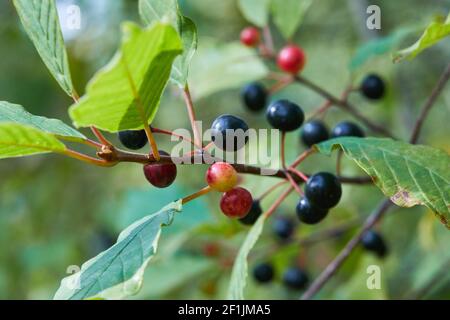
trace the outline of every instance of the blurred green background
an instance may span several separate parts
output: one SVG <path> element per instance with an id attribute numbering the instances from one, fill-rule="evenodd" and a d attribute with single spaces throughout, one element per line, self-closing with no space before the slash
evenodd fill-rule
<path id="1" fill-rule="evenodd" d="M 79 265 L 108 247 L 123 228 L 140 217 L 157 210 L 167 203 L 203 187 L 204 166 L 179 168 L 178 182 L 168 190 L 155 190 L 145 181 L 140 165 L 121 165 L 111 169 L 101 169 L 55 155 L 47 155 L 30 158 L 3 160 L 0 165 L 0 299 L 50 299 L 72 265 Z M 390 247 L 390 256 L 382 261 L 358 249 L 345 264 L 343 268 L 320 293 L 318 299 L 357 299 L 450 298 L 450 280 L 447 272 L 431 290 L 421 291 L 450 258 L 448 247 L 450 234 L 426 208 L 394 209 L 379 227 Z M 185 298 L 213 299 L 225 297 L 232 262 L 247 229 L 220 216 L 218 208 L 218 195 L 211 195 L 188 205 L 172 227 L 164 231 L 159 253 L 147 271 L 143 289 L 138 299 Z M 405 0 L 401 1 L 370 1 L 382 8 L 382 31 L 368 31 L 364 25 L 366 1 L 328 1 L 314 2 L 294 40 L 306 50 L 309 61 L 304 75 L 338 95 L 350 77 L 349 64 L 357 49 L 369 41 L 388 36 L 403 28 L 424 28 L 436 15 L 449 13 L 450 1 Z M 238 40 L 240 30 L 248 24 L 239 11 L 235 0 L 180 0 L 183 12 L 195 21 L 199 30 L 199 49 L 191 73 L 191 85 L 199 118 L 208 126 L 218 114 L 231 113 L 244 117 L 252 127 L 267 128 L 263 115 L 248 114 L 242 106 L 239 95 L 240 79 L 226 89 L 208 95 L 200 93 L 209 90 L 208 86 L 221 80 L 221 70 L 209 67 L 212 60 L 221 60 L 210 53 Z M 70 124 L 66 111 L 71 103 L 51 77 L 23 31 L 11 3 L 3 0 L 0 5 L 0 99 L 23 105 L 30 113 L 59 118 Z M 379 72 L 389 83 L 389 95 L 380 104 L 369 103 L 357 95 L 350 98 L 365 114 L 384 123 L 399 136 L 406 138 L 421 107 L 450 57 L 450 41 L 446 39 L 411 62 L 394 65 L 389 53 L 375 57 L 356 70 L 353 75 L 356 84 L 367 72 Z M 73 76 L 80 94 L 91 76 L 112 57 L 120 39 L 120 23 L 124 20 L 138 20 L 137 0 L 62 1 L 58 2 L 61 15 L 71 3 L 82 8 L 82 29 L 78 31 L 65 30 Z M 312 278 L 318 275 L 349 239 L 352 231 L 335 240 L 325 241 L 306 248 L 295 243 L 282 247 L 274 237 L 268 222 L 265 233 L 250 256 L 250 268 L 260 261 L 270 260 L 276 264 L 278 277 L 288 265 L 302 263 Z M 299 239 L 368 215 L 383 194 L 374 187 L 345 187 L 343 202 L 324 223 L 316 227 L 298 226 Z M 426 123 L 422 139 L 424 143 L 449 150 L 450 92 L 447 88 Z M 189 127 L 183 103 L 176 88 L 168 88 L 154 126 L 168 129 Z M 250 280 L 247 298 L 284 299 L 297 298 L 301 293 L 285 290 L 278 282 L 262 287 Z M 278 93 L 276 97 L 286 97 L 298 102 L 308 114 L 321 103 L 321 98 L 298 85 L 294 85 Z M 373 263 L 382 267 L 382 290 L 366 289 L 366 268 Z M 256 196 L 273 183 L 271 178 L 244 177 L 244 183 Z M 334 170 L 334 160 L 319 156 L 308 162 L 305 171 Z M 288 138 L 288 157 L 293 160 L 302 150 L 297 133 Z M 275 214 L 293 217 L 296 197 L 292 196 Z M 349 116 L 334 110 L 326 116 L 329 127 Z M 399 44 L 405 48 L 417 39 L 421 31 L 413 33 Z M 346 160 L 344 173 L 357 175 L 361 172 Z M 169 149 L 170 141 L 165 137 L 157 137 L 164 148 Z M 277 47 L 283 45 L 282 37 L 274 30 Z M 271 205 L 269 198 L 262 205 Z"/>

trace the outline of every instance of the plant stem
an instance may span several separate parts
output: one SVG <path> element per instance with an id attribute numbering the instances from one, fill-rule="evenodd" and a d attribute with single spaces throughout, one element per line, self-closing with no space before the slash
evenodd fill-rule
<path id="1" fill-rule="evenodd" d="M 196 119 L 194 107 L 191 94 L 188 86 L 186 85 L 185 89 L 183 90 L 183 94 L 187 109 L 194 137 L 194 142 L 197 147 L 201 149 L 202 149 L 202 141 L 199 130 L 196 123 Z"/>
<path id="2" fill-rule="evenodd" d="M 370 129 L 375 132 L 388 137 L 393 138 L 392 134 L 385 128 L 381 125 L 373 122 L 362 114 L 359 110 L 352 105 L 346 100 L 341 100 L 319 86 L 302 77 L 298 75 L 295 77 L 295 81 L 304 85 L 317 93 L 325 98 L 329 101 L 334 105 L 338 107 L 352 115 L 366 125 Z"/>
<path id="3" fill-rule="evenodd" d="M 175 137 L 188 142 L 194 145 L 194 142 L 189 138 L 175 133 L 171 131 L 157 128 L 153 127 L 151 127 L 151 131 L 154 133 L 167 135 Z"/>
<path id="4" fill-rule="evenodd" d="M 290 194 L 294 189 L 291 185 L 273 204 L 264 214 L 264 215 L 266 218 L 266 219 L 270 217 L 275 211 L 283 202 Z"/>
<path id="5" fill-rule="evenodd" d="M 262 200 L 281 186 L 286 184 L 288 182 L 286 181 L 282 181 L 274 185 L 267 190 L 262 194 L 260 196 L 258 199 L 261 201 Z"/>
<path id="6" fill-rule="evenodd" d="M 287 171 L 285 171 L 286 178 L 288 179 L 291 185 L 299 195 L 303 196 L 303 192 L 298 185 L 296 181 L 292 178 L 291 174 Z"/>
<path id="7" fill-rule="evenodd" d="M 287 169 L 297 175 L 302 180 L 305 182 L 307 182 L 309 178 L 304 174 L 300 171 L 296 169 L 291 167 L 291 168 Z"/>
<path id="8" fill-rule="evenodd" d="M 438 81 L 429 98 L 426 102 L 413 129 L 410 140 L 410 143 L 414 144 L 417 143 L 418 139 L 420 135 L 423 124 L 427 116 L 434 105 L 437 99 L 440 95 L 448 81 L 450 77 L 450 64 L 448 64 L 445 70 Z"/>
<path id="9" fill-rule="evenodd" d="M 294 168 L 301 164 L 305 159 L 316 152 L 314 149 L 309 149 L 305 151 L 289 166 L 292 168 Z"/>
<path id="10" fill-rule="evenodd" d="M 182 203 L 183 205 L 202 196 L 207 194 L 212 191 L 212 188 L 208 186 L 209 187 L 206 187 L 197 192 L 182 199 Z"/>
<path id="11" fill-rule="evenodd" d="M 353 237 L 339 254 L 326 268 L 315 280 L 301 298 L 303 300 L 308 300 L 314 297 L 317 293 L 337 271 L 343 263 L 350 255 L 357 246 L 366 232 L 373 228 L 375 225 L 383 216 L 391 206 L 392 202 L 388 199 L 385 199 L 377 208 L 368 218 L 364 224 L 362 228 L 355 237 Z"/>
<path id="12" fill-rule="evenodd" d="M 108 161 L 95 158 L 89 156 L 70 149 L 66 149 L 63 153 L 65 155 L 78 160 L 91 164 L 102 167 L 110 167 L 114 166 L 118 163 L 113 161 Z"/>

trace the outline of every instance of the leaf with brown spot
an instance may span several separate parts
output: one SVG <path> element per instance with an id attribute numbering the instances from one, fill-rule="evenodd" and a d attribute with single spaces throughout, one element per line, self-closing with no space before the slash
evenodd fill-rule
<path id="1" fill-rule="evenodd" d="M 371 177 L 376 185 L 396 204 L 403 207 L 412 207 L 418 205 L 424 205 L 431 209 L 445 226 L 450 229 L 450 157 L 445 151 L 422 145 L 414 145 L 390 139 L 346 137 L 330 140 L 314 146 L 319 152 L 329 155 L 335 149 L 339 148 Z"/>

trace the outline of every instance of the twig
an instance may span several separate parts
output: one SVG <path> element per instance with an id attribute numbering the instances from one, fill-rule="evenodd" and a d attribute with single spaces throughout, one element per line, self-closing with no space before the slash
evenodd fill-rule
<path id="1" fill-rule="evenodd" d="M 385 136 L 393 138 L 392 134 L 385 128 L 382 125 L 375 123 L 366 117 L 356 108 L 347 101 L 338 98 L 333 95 L 319 86 L 306 79 L 301 76 L 295 76 L 295 80 L 309 88 L 325 98 L 325 99 L 329 101 L 334 105 L 338 107 L 352 115 L 366 125 L 370 129 L 374 132 L 381 134 Z"/>
<path id="2" fill-rule="evenodd" d="M 207 194 L 212 191 L 212 188 L 208 186 L 209 187 L 206 187 L 197 192 L 182 199 L 182 203 L 183 205 L 202 196 Z"/>
<path id="3" fill-rule="evenodd" d="M 444 71 L 432 92 L 432 93 L 422 109 L 421 113 L 413 129 L 412 134 L 409 142 L 413 144 L 417 143 L 423 124 L 427 116 L 437 100 L 448 81 L 450 77 L 450 63 Z"/>
<path id="4" fill-rule="evenodd" d="M 194 107 L 191 94 L 188 86 L 187 85 L 183 91 L 183 94 L 187 109 L 194 137 L 194 142 L 197 147 L 201 149 L 202 149 L 202 141 L 199 130 L 196 123 L 196 119 Z"/>
<path id="5" fill-rule="evenodd" d="M 291 193 L 294 189 L 291 185 L 273 204 L 264 214 L 266 218 L 269 218 L 283 202 Z"/>
<path id="6" fill-rule="evenodd" d="M 349 256 L 357 246 L 366 232 L 374 227 L 374 226 L 383 216 L 391 206 L 393 204 L 388 198 L 381 203 L 378 207 L 368 218 L 364 224 L 360 232 L 354 237 L 353 237 L 339 254 L 326 268 L 315 280 L 301 298 L 303 300 L 307 300 L 312 298 L 327 282 L 338 270 L 343 263 Z"/>
<path id="7" fill-rule="evenodd" d="M 286 181 L 282 181 L 274 185 L 267 190 L 262 194 L 260 196 L 258 199 L 261 201 L 262 200 L 268 196 L 270 194 L 283 185 L 284 185 L 288 182 Z"/>

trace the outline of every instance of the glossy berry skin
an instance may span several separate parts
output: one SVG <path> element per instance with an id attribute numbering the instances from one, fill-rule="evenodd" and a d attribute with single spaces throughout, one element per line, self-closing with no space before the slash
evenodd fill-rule
<path id="1" fill-rule="evenodd" d="M 309 282 L 309 278 L 307 274 L 301 269 L 297 267 L 292 267 L 287 269 L 283 275 L 283 282 L 285 286 L 291 289 L 298 290 L 304 289 L 308 283 Z"/>
<path id="2" fill-rule="evenodd" d="M 238 175 L 236 171 L 232 165 L 228 163 L 223 162 L 219 162 L 210 166 L 206 174 L 206 180 L 209 186 L 216 191 L 221 192 L 226 192 L 231 190 L 237 185 L 238 181 Z"/>
<path id="3" fill-rule="evenodd" d="M 273 226 L 273 230 L 276 236 L 281 240 L 287 240 L 291 238 L 293 234 L 295 227 L 295 226 L 292 220 L 291 220 L 287 218 L 281 217 L 274 220 Z"/>
<path id="4" fill-rule="evenodd" d="M 165 164 L 149 164 L 144 166 L 144 174 L 147 180 L 154 186 L 158 188 L 166 188 L 170 186 L 175 180 L 177 175 L 177 168 L 175 164 L 169 163 Z M 163 151 L 159 151 L 160 155 L 168 156 L 169 154 Z"/>
<path id="5" fill-rule="evenodd" d="M 386 244 L 381 235 L 376 232 L 372 230 L 367 231 L 362 238 L 361 242 L 364 248 L 369 251 L 373 252 L 378 256 L 381 258 L 385 256 L 386 256 L 388 249 Z"/>
<path id="6" fill-rule="evenodd" d="M 268 95 L 267 91 L 261 84 L 257 83 L 252 83 L 244 87 L 241 94 L 245 105 L 249 110 L 254 111 L 259 111 L 263 110 L 266 106 Z"/>
<path id="7" fill-rule="evenodd" d="M 278 129 L 283 132 L 289 132 L 294 131 L 300 128 L 304 121 L 305 116 L 303 110 L 296 104 L 290 101 L 286 100 L 279 100 L 272 103 L 268 108 L 266 116 L 268 121 L 274 129 Z"/>
<path id="8" fill-rule="evenodd" d="M 260 42 L 260 33 L 258 29 L 254 27 L 248 27 L 244 29 L 243 29 L 240 35 L 240 39 L 242 44 L 249 47 L 256 47 Z"/>
<path id="9" fill-rule="evenodd" d="M 375 74 L 369 74 L 363 81 L 361 87 L 361 91 L 366 98 L 373 100 L 377 100 L 381 99 L 384 95 L 385 91 L 385 86 L 384 82 L 381 77 Z"/>
<path id="10" fill-rule="evenodd" d="M 136 131 L 130 130 L 126 130 L 128 131 L 122 131 L 118 133 L 118 135 L 119 139 L 123 146 L 129 149 L 134 150 L 138 150 L 142 148 L 147 144 L 148 140 L 146 135 L 145 130 L 140 130 Z"/>
<path id="11" fill-rule="evenodd" d="M 332 138 L 347 137 L 361 137 L 361 138 L 365 137 L 364 131 L 357 125 L 351 122 L 341 122 L 333 129 L 332 134 Z"/>
<path id="12" fill-rule="evenodd" d="M 318 120 L 314 120 L 305 124 L 302 130 L 301 137 L 302 142 L 305 146 L 310 147 L 314 145 L 325 141 L 329 139 L 329 133 L 327 128 L 323 122 Z"/>
<path id="13" fill-rule="evenodd" d="M 322 221 L 328 214 L 328 210 L 319 207 L 312 204 L 306 197 L 300 198 L 300 200 L 296 208 L 297 215 L 300 221 L 306 224 L 313 225 L 318 223 Z"/>
<path id="14" fill-rule="evenodd" d="M 248 140 L 248 136 L 246 134 L 249 128 L 246 122 L 240 118 L 235 116 L 229 115 L 222 115 L 215 120 L 212 125 L 211 130 L 211 134 L 212 140 L 218 148 L 228 151 L 236 151 L 242 148 L 246 144 Z"/>
<path id="15" fill-rule="evenodd" d="M 230 218 L 235 218 L 240 219 L 245 217 L 249 212 L 251 208 L 253 203 L 253 199 L 251 193 L 247 190 L 243 188 L 238 187 L 231 190 L 223 194 L 220 204 L 221 209 L 224 214 Z"/>
<path id="16" fill-rule="evenodd" d="M 252 225 L 256 222 L 263 212 L 261 206 L 260 201 L 258 200 L 254 200 L 256 201 L 253 201 L 251 208 L 248 214 L 243 218 L 239 219 L 239 223 L 240 222 L 245 225 Z"/>
<path id="17" fill-rule="evenodd" d="M 306 63 L 306 56 L 302 48 L 294 45 L 290 45 L 283 48 L 279 53 L 277 59 L 277 63 L 279 68 L 284 71 L 292 74 L 296 74 L 303 70 Z"/>
<path id="18" fill-rule="evenodd" d="M 342 189 L 341 184 L 337 177 L 330 173 L 322 172 L 309 177 L 305 190 L 305 195 L 311 203 L 318 207 L 325 209 L 329 209 L 337 205 L 341 199 L 342 193 Z"/>
<path id="19" fill-rule="evenodd" d="M 268 263 L 261 263 L 254 268 L 253 272 L 253 276 L 256 281 L 263 284 L 266 283 L 271 282 L 273 279 L 275 274 L 274 269 L 272 265 Z"/>

